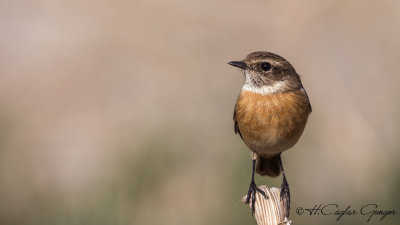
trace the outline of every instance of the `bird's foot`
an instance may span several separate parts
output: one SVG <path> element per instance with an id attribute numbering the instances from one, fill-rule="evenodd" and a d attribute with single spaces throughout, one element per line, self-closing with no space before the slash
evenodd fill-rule
<path id="1" fill-rule="evenodd" d="M 255 208 L 256 194 L 258 192 L 266 198 L 268 198 L 267 197 L 264 191 L 257 187 L 254 181 L 253 180 L 250 184 L 250 185 L 247 196 L 245 204 L 250 204 L 250 199 L 251 197 L 251 206 L 252 214 L 253 216 L 255 212 Z"/>
<path id="2" fill-rule="evenodd" d="M 287 207 L 286 208 L 286 215 L 287 219 L 289 217 L 290 203 L 290 195 L 289 186 L 286 180 L 287 179 L 284 179 L 282 184 L 281 187 L 280 197 L 284 202 Z"/>

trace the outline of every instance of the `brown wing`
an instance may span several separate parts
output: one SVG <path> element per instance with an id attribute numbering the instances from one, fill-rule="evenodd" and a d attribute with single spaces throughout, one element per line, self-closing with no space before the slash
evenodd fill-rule
<path id="1" fill-rule="evenodd" d="M 310 112 L 312 112 L 312 109 L 309 98 L 305 89 L 303 87 L 302 90 L 303 90 L 308 102 L 308 107 L 309 105 Z"/>
<path id="2" fill-rule="evenodd" d="M 236 134 L 239 134 L 243 141 L 243 138 L 239 129 L 238 123 L 236 117 L 236 105 L 235 105 L 233 117 L 234 123 L 234 130 Z"/>

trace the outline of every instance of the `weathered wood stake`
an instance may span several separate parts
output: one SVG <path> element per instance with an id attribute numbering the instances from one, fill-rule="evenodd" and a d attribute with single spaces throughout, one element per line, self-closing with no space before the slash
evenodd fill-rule
<path id="1" fill-rule="evenodd" d="M 269 188 L 264 185 L 258 187 L 265 192 L 267 198 L 257 192 L 256 194 L 255 211 L 254 216 L 256 220 L 258 225 L 289 225 L 292 223 L 286 217 L 286 202 L 280 199 L 280 188 L 273 187 Z M 245 203 L 247 196 L 244 196 L 242 200 Z M 249 203 L 250 209 L 252 205 L 250 198 L 250 205 Z"/>

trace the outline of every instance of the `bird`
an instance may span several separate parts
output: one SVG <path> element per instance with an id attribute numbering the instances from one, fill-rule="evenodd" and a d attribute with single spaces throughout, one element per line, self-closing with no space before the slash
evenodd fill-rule
<path id="1" fill-rule="evenodd" d="M 256 192 L 261 193 L 266 199 L 267 197 L 264 192 L 256 186 L 254 179 L 255 172 L 262 176 L 277 177 L 282 173 L 282 181 L 280 194 L 281 198 L 286 204 L 286 216 L 289 217 L 290 203 L 290 191 L 285 172 L 282 163 L 281 154 L 295 145 L 298 141 L 303 132 L 312 109 L 309 98 L 298 74 L 292 65 L 284 58 L 276 54 L 265 51 L 258 51 L 248 54 L 243 61 L 232 61 L 227 64 L 244 70 L 245 81 L 235 104 L 233 116 L 235 133 L 239 135 L 251 153 L 252 165 L 252 172 L 250 186 L 247 194 L 246 203 L 250 205 L 250 197 L 252 200 L 252 214 L 254 214 Z"/>

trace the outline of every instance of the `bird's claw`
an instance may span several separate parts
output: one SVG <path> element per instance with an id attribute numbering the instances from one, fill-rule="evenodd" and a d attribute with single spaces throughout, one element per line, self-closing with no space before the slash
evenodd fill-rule
<path id="1" fill-rule="evenodd" d="M 245 204 L 250 204 L 250 199 L 251 197 L 251 206 L 252 214 L 253 216 L 255 212 L 255 208 L 256 194 L 258 192 L 266 198 L 268 198 L 265 193 L 264 191 L 257 187 L 254 181 L 253 180 L 250 184 L 250 185 L 247 196 Z"/>
<path id="2" fill-rule="evenodd" d="M 283 201 L 284 201 L 287 209 L 286 213 L 286 217 L 289 217 L 290 203 L 290 195 L 289 186 L 285 178 L 281 186 L 280 196 L 282 202 Z"/>

